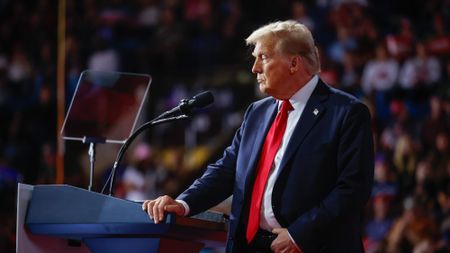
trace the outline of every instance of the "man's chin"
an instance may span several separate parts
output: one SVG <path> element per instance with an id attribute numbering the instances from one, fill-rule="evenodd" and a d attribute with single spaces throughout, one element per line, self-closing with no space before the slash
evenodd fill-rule
<path id="1" fill-rule="evenodd" d="M 274 93 L 272 89 L 269 89 L 271 88 L 263 84 L 259 84 L 259 89 L 262 94 L 266 96 L 272 96 L 273 92 Z"/>
<path id="2" fill-rule="evenodd" d="M 259 83 L 259 89 L 262 93 L 267 94 L 268 87 L 263 83 Z"/>

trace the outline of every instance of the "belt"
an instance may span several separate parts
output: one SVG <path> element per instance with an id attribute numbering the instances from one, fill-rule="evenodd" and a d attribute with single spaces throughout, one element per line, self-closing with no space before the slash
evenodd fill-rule
<path id="1" fill-rule="evenodd" d="M 258 252 L 265 253 L 269 253 L 273 252 L 271 249 L 271 245 L 277 236 L 277 235 L 265 230 L 261 229 L 259 229 L 256 234 L 254 238 L 250 244 L 251 248 L 252 248 Z"/>

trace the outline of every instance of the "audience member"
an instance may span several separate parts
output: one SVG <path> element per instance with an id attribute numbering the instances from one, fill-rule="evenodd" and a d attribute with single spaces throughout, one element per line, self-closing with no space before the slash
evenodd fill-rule
<path id="1" fill-rule="evenodd" d="M 399 82 L 402 88 L 408 90 L 414 90 L 427 91 L 434 85 L 438 82 L 441 77 L 441 69 L 440 64 L 437 58 L 429 55 L 423 43 L 418 43 L 416 46 L 416 56 L 412 58 L 407 59 L 403 65 L 400 71 L 399 78 Z M 424 94 L 419 95 L 423 96 Z"/>
<path id="2" fill-rule="evenodd" d="M 365 229 L 366 245 L 366 253 L 373 253 L 383 251 L 383 248 L 385 248 L 385 236 L 389 231 L 392 225 L 393 221 L 390 215 L 390 203 L 391 199 L 387 196 L 382 195 L 378 195 L 372 199 L 373 213 L 373 218 L 367 222 Z"/>
<path id="3" fill-rule="evenodd" d="M 365 94 L 368 95 L 372 94 L 372 92 L 381 93 L 387 94 L 387 92 L 393 89 L 397 79 L 399 67 L 397 61 L 389 57 L 387 50 L 383 44 L 377 46 L 376 50 L 376 54 L 375 58 L 367 63 L 364 69 L 362 78 L 361 82 L 361 86 Z M 388 99 L 383 103 L 388 104 Z"/>

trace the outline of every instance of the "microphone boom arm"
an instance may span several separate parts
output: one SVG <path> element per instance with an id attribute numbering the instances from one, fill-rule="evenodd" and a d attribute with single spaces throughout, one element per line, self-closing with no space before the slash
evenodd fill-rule
<path id="1" fill-rule="evenodd" d="M 109 195 L 111 196 L 113 192 L 112 190 L 114 183 L 115 175 L 116 171 L 120 164 L 122 160 L 125 153 L 129 146 L 140 133 L 146 129 L 152 126 L 157 125 L 164 123 L 183 119 L 187 119 L 192 116 L 186 114 L 167 118 L 163 118 L 169 113 L 163 114 L 139 127 L 125 142 L 120 149 L 117 156 L 115 161 L 111 172 L 101 191 L 103 193 L 109 181 Z"/>
<path id="2" fill-rule="evenodd" d="M 165 112 L 151 121 L 144 124 L 137 129 L 125 142 L 120 149 L 115 161 L 111 172 L 106 182 L 102 189 L 101 193 L 103 193 L 109 181 L 109 195 L 112 195 L 112 190 L 114 183 L 115 173 L 123 158 L 124 154 L 131 143 L 142 131 L 151 126 L 159 124 L 177 120 L 190 118 L 194 109 L 197 108 L 201 108 L 213 103 L 214 99 L 213 95 L 210 91 L 206 91 L 196 95 L 190 99 L 182 99 L 177 107 Z"/>

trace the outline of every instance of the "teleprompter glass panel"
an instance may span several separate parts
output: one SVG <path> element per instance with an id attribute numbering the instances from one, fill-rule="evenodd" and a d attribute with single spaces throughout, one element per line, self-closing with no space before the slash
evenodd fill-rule
<path id="1" fill-rule="evenodd" d="M 78 84 L 67 113 L 61 132 L 65 140 L 77 140 L 82 141 L 86 138 L 101 139 L 108 143 L 123 143 L 133 132 L 141 110 L 151 82 L 151 77 L 148 75 L 131 73 L 109 72 L 87 70 L 82 72 Z"/>

